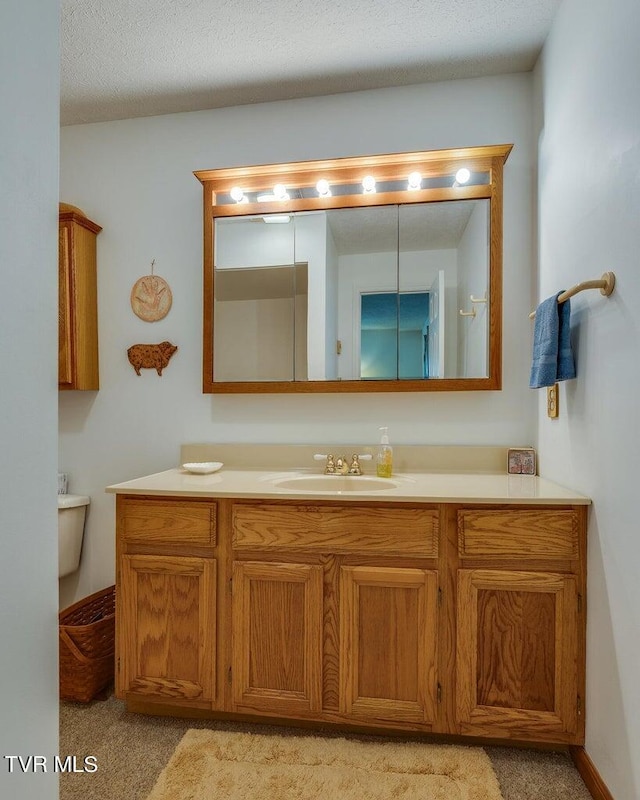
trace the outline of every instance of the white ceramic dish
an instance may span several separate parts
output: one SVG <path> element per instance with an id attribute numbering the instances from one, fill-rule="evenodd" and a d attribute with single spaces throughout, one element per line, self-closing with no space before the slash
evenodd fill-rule
<path id="1" fill-rule="evenodd" d="M 208 474 L 216 472 L 223 466 L 223 462 L 190 462 L 182 465 L 183 469 L 190 473 L 197 474 Z"/>

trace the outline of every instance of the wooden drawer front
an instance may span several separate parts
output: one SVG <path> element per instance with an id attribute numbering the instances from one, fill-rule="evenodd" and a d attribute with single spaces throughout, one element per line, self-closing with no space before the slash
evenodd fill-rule
<path id="1" fill-rule="evenodd" d="M 124 501 L 121 522 L 124 537 L 128 542 L 138 541 L 148 543 L 172 543 L 177 544 L 190 543 L 200 545 L 216 545 L 216 504 L 205 502 L 136 500 Z"/>
<path id="2" fill-rule="evenodd" d="M 578 517 L 572 510 L 485 510 L 458 510 L 458 534 L 459 556 L 471 558 L 488 556 L 494 558 L 505 557 L 578 559 Z"/>
<path id="3" fill-rule="evenodd" d="M 436 557 L 438 552 L 438 511 L 412 508 L 354 508 L 347 506 L 324 507 L 310 506 L 282 506 L 262 504 L 250 506 L 235 505 L 233 509 L 233 546 L 237 548 L 260 549 L 293 549 L 340 553 L 382 553 Z"/>

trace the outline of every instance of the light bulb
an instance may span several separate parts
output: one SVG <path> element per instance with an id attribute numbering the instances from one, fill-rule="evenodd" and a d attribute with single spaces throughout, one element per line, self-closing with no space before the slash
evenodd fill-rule
<path id="1" fill-rule="evenodd" d="M 278 200 L 287 199 L 287 192 L 286 187 L 282 184 L 276 184 L 273 189 L 273 193 Z"/>
<path id="2" fill-rule="evenodd" d="M 420 173 L 415 171 L 408 175 L 408 190 L 416 190 L 421 188 L 422 177 Z"/>
<path id="3" fill-rule="evenodd" d="M 460 184 L 464 184 L 469 180 L 471 175 L 469 170 L 466 168 L 460 168 L 456 173 L 455 177 L 457 182 Z"/>
<path id="4" fill-rule="evenodd" d="M 290 219 L 290 215 L 283 215 L 271 214 L 273 215 L 263 216 L 263 222 L 271 224 L 284 224 L 289 223 Z"/>
<path id="5" fill-rule="evenodd" d="M 376 182 L 374 177 L 370 175 L 366 175 L 362 182 L 364 193 L 375 193 L 376 189 Z"/>
<path id="6" fill-rule="evenodd" d="M 234 186 L 230 191 L 230 195 L 233 200 L 238 203 L 242 202 L 244 198 L 244 193 L 242 189 L 238 186 Z"/>
<path id="7" fill-rule="evenodd" d="M 320 179 L 316 185 L 316 189 L 320 197 L 326 197 L 331 196 L 330 183 L 325 179 Z"/>

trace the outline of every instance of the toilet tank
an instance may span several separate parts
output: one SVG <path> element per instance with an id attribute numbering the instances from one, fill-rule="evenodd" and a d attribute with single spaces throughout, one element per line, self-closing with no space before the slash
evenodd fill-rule
<path id="1" fill-rule="evenodd" d="M 86 509 L 90 502 L 90 498 L 86 496 L 69 494 L 58 495 L 58 518 L 59 540 L 58 556 L 59 562 L 59 579 L 76 571 L 79 566 L 83 539 Z"/>

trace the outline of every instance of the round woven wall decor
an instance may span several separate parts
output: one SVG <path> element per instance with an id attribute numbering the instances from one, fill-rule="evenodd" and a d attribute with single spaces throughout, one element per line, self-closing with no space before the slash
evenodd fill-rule
<path id="1" fill-rule="evenodd" d="M 167 282 L 162 278 L 153 274 L 141 277 L 132 287 L 130 299 L 132 310 L 141 319 L 148 322 L 153 322 L 164 318 L 168 313 L 172 304 L 172 292 Z"/>

